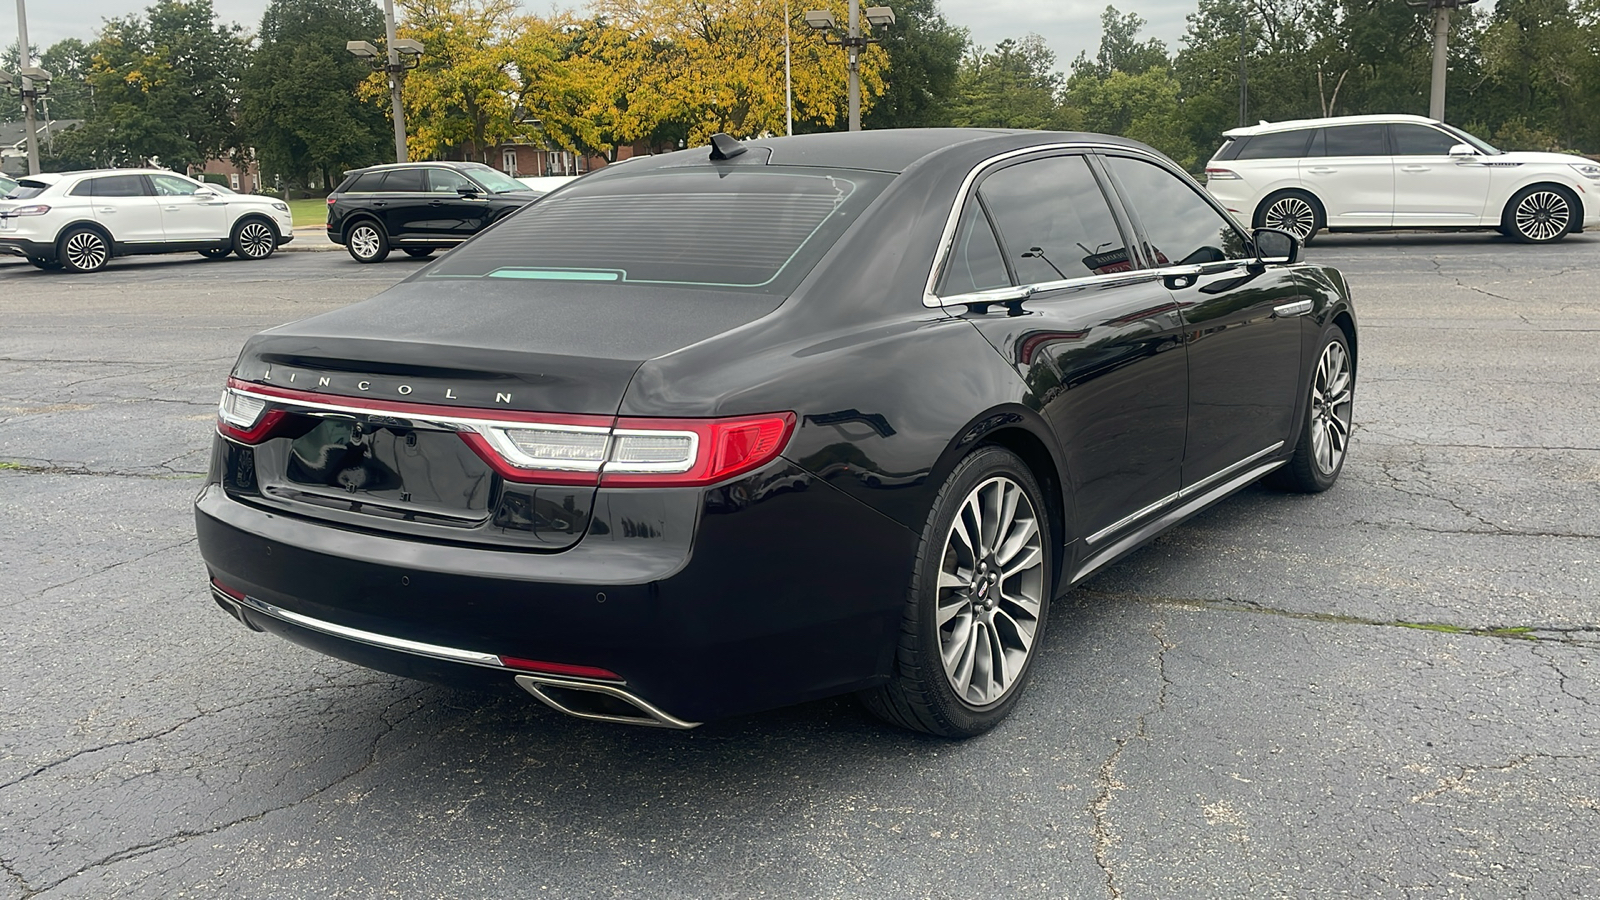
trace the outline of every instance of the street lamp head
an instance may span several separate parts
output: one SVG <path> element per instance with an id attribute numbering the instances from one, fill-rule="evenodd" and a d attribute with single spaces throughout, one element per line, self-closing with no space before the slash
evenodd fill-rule
<path id="1" fill-rule="evenodd" d="M 400 54 L 404 56 L 415 56 L 419 57 L 423 54 L 424 50 L 423 44 L 417 40 L 400 38 L 395 40 L 393 44 L 394 49 Z"/>
<path id="2" fill-rule="evenodd" d="M 827 10 L 809 10 L 804 12 L 803 17 L 805 24 L 812 29 L 825 32 L 835 30 L 837 26 L 837 22 L 832 12 Z"/>
<path id="3" fill-rule="evenodd" d="M 347 51 L 358 58 L 363 59 L 376 59 L 379 55 L 378 50 L 372 43 L 365 41 L 347 41 L 346 46 Z"/>
<path id="4" fill-rule="evenodd" d="M 18 76 L 14 73 L 7 70 L 0 69 L 0 86 L 10 87 L 15 82 Z"/>
<path id="5" fill-rule="evenodd" d="M 33 81 L 43 83 L 48 83 L 53 77 L 51 73 L 38 66 L 28 66 L 20 69 L 18 74 Z"/>
<path id="6" fill-rule="evenodd" d="M 885 27 L 894 25 L 896 21 L 893 10 L 886 6 L 867 7 L 863 13 L 867 21 L 872 27 Z"/>

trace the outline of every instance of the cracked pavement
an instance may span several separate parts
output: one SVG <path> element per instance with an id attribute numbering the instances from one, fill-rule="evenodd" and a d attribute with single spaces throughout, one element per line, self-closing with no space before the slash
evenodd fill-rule
<path id="1" fill-rule="evenodd" d="M 1374 897 L 1580 897 L 1600 876 L 1600 295 L 1584 277 L 1600 264 L 1600 234 L 1533 249 L 1483 235 L 1326 236 L 1306 256 L 1342 267 L 1354 288 L 1362 329 L 1354 447 L 1340 484 L 1315 498 L 1248 489 L 1097 575 L 1056 606 L 1030 691 L 1002 728 L 960 745 L 892 731 L 840 698 L 670 733 L 566 720 L 518 692 L 472 694 L 366 671 L 241 628 L 210 602 L 187 508 L 206 462 L 216 395 L 240 343 L 257 329 L 366 298 L 415 269 L 409 260 L 360 267 L 339 254 L 287 254 L 257 264 L 162 257 L 119 261 L 99 276 L 75 278 L 0 261 L 0 756 L 0 898 L 376 896 L 1130 898 L 1358 895 Z"/>

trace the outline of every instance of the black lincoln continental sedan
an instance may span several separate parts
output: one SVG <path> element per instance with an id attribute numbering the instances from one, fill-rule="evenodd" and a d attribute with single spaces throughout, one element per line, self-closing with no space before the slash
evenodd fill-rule
<path id="1" fill-rule="evenodd" d="M 734 141 L 609 166 L 528 206 L 371 300 L 261 333 L 246 343 L 223 393 L 212 468 L 195 505 L 199 540 L 216 601 L 245 625 L 372 668 L 421 678 L 513 682 L 556 709 L 588 719 L 675 727 L 851 691 L 889 722 L 957 738 L 995 726 L 1018 701 L 1043 638 L 1050 603 L 1093 572 L 1264 475 L 1290 491 L 1324 491 L 1340 475 L 1350 430 L 1358 334 L 1346 284 L 1336 269 L 1300 264 L 1294 238 L 1265 228 L 1248 235 L 1171 162 L 1139 143 L 1092 134 L 918 129 Z"/>

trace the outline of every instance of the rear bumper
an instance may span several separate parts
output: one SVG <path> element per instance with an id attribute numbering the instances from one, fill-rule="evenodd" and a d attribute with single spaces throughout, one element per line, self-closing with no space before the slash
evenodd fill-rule
<path id="1" fill-rule="evenodd" d="M 216 584 L 255 603 L 233 603 L 248 625 L 364 666 L 430 680 L 499 682 L 508 686 L 522 673 L 491 660 L 506 657 L 609 670 L 623 679 L 617 686 L 676 721 L 691 723 L 794 703 L 874 685 L 888 676 L 916 542 L 910 531 L 780 460 L 785 490 L 730 505 L 730 490 L 746 481 L 773 484 L 771 469 L 721 489 L 600 490 L 589 534 L 575 548 L 558 553 L 464 547 L 353 531 L 260 509 L 230 497 L 219 484 L 208 484 L 195 503 L 200 551 Z M 687 528 L 664 527 L 685 510 L 696 521 Z"/>
<path id="2" fill-rule="evenodd" d="M 11 237 L 0 237 L 0 253 L 18 256 L 41 258 L 53 260 L 56 256 L 56 245 L 52 242 L 40 242 L 25 238 Z"/>

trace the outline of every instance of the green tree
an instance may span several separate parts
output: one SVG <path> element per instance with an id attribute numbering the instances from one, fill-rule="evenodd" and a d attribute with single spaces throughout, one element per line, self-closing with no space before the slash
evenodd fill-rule
<path id="1" fill-rule="evenodd" d="M 369 0 L 271 0 L 262 19 L 257 45 L 240 83 L 240 125 L 269 181 L 278 175 L 290 185 L 303 186 L 315 181 L 325 188 L 335 184 L 342 170 L 392 160 L 392 131 L 384 104 L 360 99 L 356 91 L 371 74 L 370 67 L 345 51 L 346 41 L 378 38 L 385 30 L 380 10 Z"/>
<path id="2" fill-rule="evenodd" d="M 957 78 L 956 95 L 951 105 L 951 124 L 964 127 L 1051 128 L 1057 121 L 1058 94 L 1062 86 L 1061 74 L 1055 70 L 1055 55 L 1038 34 L 1030 34 L 1019 40 L 1004 39 L 991 51 L 975 48 L 964 57 Z"/>
<path id="3" fill-rule="evenodd" d="M 1147 21 L 1133 13 L 1122 14 L 1112 5 L 1108 5 L 1101 14 L 1102 36 L 1096 57 L 1092 62 L 1083 51 L 1072 65 L 1073 76 L 1083 75 L 1105 78 L 1118 71 L 1134 75 L 1141 74 L 1153 68 L 1169 68 L 1170 62 L 1164 43 L 1154 38 L 1143 41 L 1137 39 Z"/>
<path id="4" fill-rule="evenodd" d="M 936 127 L 950 124 L 960 62 L 971 44 L 966 29 L 951 25 L 939 11 L 936 0 L 904 0 L 895 3 L 896 25 L 879 34 L 889 62 L 884 73 L 885 89 L 869 113 L 863 116 L 862 128 Z"/>
<path id="5" fill-rule="evenodd" d="M 130 165 L 156 162 L 176 169 L 220 157 L 240 147 L 234 118 L 238 83 L 247 47 L 237 26 L 218 24 L 211 0 L 159 0 L 143 14 L 108 20 L 99 38 L 89 46 L 90 64 L 86 79 L 94 97 L 84 125 L 62 136 L 62 155 L 78 159 L 92 159 L 96 165 Z"/>

